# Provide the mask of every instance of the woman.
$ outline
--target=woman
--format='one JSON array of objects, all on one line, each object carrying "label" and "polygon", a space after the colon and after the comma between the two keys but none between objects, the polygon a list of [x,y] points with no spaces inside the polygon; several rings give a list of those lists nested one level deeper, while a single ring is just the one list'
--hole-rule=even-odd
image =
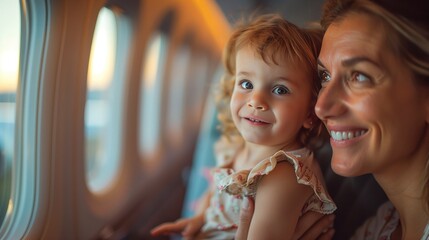
[{"label": "woman", "polygon": [[[326,31],[319,57],[319,74],[323,83],[316,106],[316,114],[324,123],[331,135],[331,144],[333,152],[331,166],[336,173],[348,177],[371,173],[383,189],[390,201],[380,207],[375,217],[366,221],[364,225],[358,229],[352,239],[429,239],[429,195],[428,191],[429,131],[429,36],[428,3],[423,1],[403,4],[398,1],[382,1],[356,0],[354,1],[329,1],[325,4],[322,25]],[[240,237],[246,235],[245,227],[240,226]],[[319,228],[314,227],[309,230],[320,234]]]}]

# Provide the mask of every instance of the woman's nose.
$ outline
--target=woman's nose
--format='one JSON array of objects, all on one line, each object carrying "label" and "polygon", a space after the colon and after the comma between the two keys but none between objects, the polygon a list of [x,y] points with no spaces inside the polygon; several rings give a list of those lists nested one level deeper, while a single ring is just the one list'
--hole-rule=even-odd
[{"label": "woman's nose", "polygon": [[343,103],[346,96],[344,94],[344,90],[339,82],[336,83],[332,82],[325,87],[320,90],[317,101],[315,107],[315,112],[318,117],[322,120],[326,120],[326,119],[339,116],[344,113],[345,107]]},{"label": "woman's nose", "polygon": [[249,107],[253,108],[257,110],[264,111],[268,109],[268,105],[266,102],[266,100],[264,94],[263,94],[256,92],[255,93],[254,92],[248,102],[248,107]]}]

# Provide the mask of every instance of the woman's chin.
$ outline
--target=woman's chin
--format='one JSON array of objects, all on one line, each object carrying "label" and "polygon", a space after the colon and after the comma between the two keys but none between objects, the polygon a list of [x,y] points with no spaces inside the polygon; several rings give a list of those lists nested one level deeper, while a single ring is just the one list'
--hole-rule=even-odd
[{"label": "woman's chin", "polygon": [[331,162],[331,167],[333,171],[337,174],[341,176],[348,177],[353,177],[358,176],[363,174],[365,174],[358,170],[359,168],[349,160],[341,160],[334,158],[333,158]]}]

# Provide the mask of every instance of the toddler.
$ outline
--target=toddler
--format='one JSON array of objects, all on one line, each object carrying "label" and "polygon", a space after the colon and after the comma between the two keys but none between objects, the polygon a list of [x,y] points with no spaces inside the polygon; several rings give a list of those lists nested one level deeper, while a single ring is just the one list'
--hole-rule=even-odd
[{"label": "toddler", "polygon": [[255,202],[255,211],[251,222],[248,237],[256,239],[288,239],[293,235],[299,216],[308,211],[314,211],[326,214],[332,213],[336,207],[326,190],[320,168],[309,147],[312,140],[320,134],[322,128],[320,122],[314,113],[314,107],[320,87],[320,81],[317,74],[317,58],[320,48],[322,33],[299,28],[278,15],[266,14],[248,24],[236,28],[229,40],[224,53],[225,76],[222,80],[218,104],[222,135],[215,147],[217,158],[217,166],[212,170],[213,182],[201,202],[197,215],[191,218],[181,219],[173,223],[165,223],[151,230],[153,235],[180,233],[184,238],[199,239],[234,239],[239,217],[240,208],[244,197],[253,197]]}]

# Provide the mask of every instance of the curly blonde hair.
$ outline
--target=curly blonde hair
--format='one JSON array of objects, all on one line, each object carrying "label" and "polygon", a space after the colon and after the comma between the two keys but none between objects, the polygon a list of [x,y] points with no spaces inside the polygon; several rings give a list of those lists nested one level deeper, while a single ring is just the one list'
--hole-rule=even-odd
[{"label": "curly blonde hair", "polygon": [[264,14],[247,24],[241,22],[232,34],[224,50],[223,57],[223,63],[225,68],[225,72],[220,84],[217,95],[218,118],[220,122],[220,128],[223,134],[228,138],[233,135],[239,135],[239,134],[232,120],[229,106],[234,86],[236,70],[235,62],[237,51],[249,45],[264,62],[278,64],[278,59],[284,59],[293,64],[299,64],[303,66],[303,70],[311,72],[312,78],[307,80],[311,81],[312,102],[310,112],[312,120],[312,128],[308,129],[302,128],[299,134],[299,139],[303,145],[309,147],[310,141],[313,137],[319,136],[323,128],[321,122],[316,116],[314,112],[314,108],[321,85],[317,72],[317,58],[320,50],[323,33],[321,29],[302,29],[287,21],[278,14]]}]

